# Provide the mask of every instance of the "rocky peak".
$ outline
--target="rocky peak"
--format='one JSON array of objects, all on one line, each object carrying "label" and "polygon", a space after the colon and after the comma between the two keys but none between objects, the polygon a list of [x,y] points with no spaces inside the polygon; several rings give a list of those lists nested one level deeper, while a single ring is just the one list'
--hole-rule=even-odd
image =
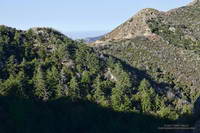
[{"label": "rocky peak", "polygon": [[193,0],[192,2],[188,4],[188,6],[199,5],[200,5],[200,0]]},{"label": "rocky peak", "polygon": [[157,17],[163,13],[155,9],[149,8],[147,8],[140,11],[135,15],[132,17],[127,21],[116,28],[116,29],[109,33],[99,41],[109,41],[118,40],[129,39],[133,38],[137,36],[143,36],[145,34],[151,34],[151,31],[146,21]]},{"label": "rocky peak", "polygon": [[[144,37],[151,40],[158,40],[164,38],[165,40],[165,36],[160,36],[166,33],[172,33],[184,36],[190,36],[191,40],[196,40],[196,38],[199,38],[200,32],[198,27],[200,27],[199,22],[199,10],[196,9],[200,7],[200,0],[195,0],[186,6],[178,8],[173,9],[166,12],[162,12],[155,9],[149,8],[144,9],[140,11],[135,15],[112,31],[100,39],[90,45],[104,45],[109,44],[106,42],[118,41],[132,39],[138,37]],[[156,30],[161,33],[160,34],[156,32],[155,32]]]}]

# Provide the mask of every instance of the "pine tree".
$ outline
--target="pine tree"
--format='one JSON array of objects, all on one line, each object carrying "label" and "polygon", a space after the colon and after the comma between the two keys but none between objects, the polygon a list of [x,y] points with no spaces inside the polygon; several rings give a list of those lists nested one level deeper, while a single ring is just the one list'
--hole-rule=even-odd
[{"label": "pine tree", "polygon": [[21,71],[14,76],[13,75],[9,75],[11,76],[6,80],[3,82],[2,80],[0,83],[1,88],[0,89],[0,94],[3,95],[9,95],[21,97],[27,97],[26,92],[27,92],[26,88],[27,90],[28,82],[27,84],[28,80],[25,75],[24,71],[23,70]]},{"label": "pine tree", "polygon": [[59,77],[60,79],[59,75],[60,76],[58,71],[56,67],[54,66],[52,66],[51,69],[47,70],[47,74],[46,79],[47,87],[49,91],[49,92],[53,93],[54,96],[57,95],[55,94],[59,84]]},{"label": "pine tree", "polygon": [[57,97],[66,96],[68,92],[67,92],[69,88],[68,89],[67,80],[67,76],[65,71],[67,71],[66,67],[62,68],[62,69],[60,73],[59,79],[59,83],[55,92],[55,96]]},{"label": "pine tree", "polygon": [[75,59],[78,65],[77,66],[78,71],[81,72],[85,71],[86,70],[90,72],[90,74],[94,74],[98,72],[100,69],[100,62],[96,54],[94,54],[93,50],[89,47],[85,45],[79,45],[79,47],[76,53],[76,59]]},{"label": "pine tree", "polygon": [[8,60],[6,66],[7,70],[11,76],[12,74],[13,76],[17,74],[17,67],[16,60],[15,56],[10,56]]},{"label": "pine tree", "polygon": [[81,98],[81,91],[79,87],[78,82],[76,78],[77,77],[72,77],[72,78],[69,83],[69,93],[68,91],[69,97],[70,95],[72,99]]},{"label": "pine tree", "polygon": [[18,96],[23,97],[28,97],[28,94],[31,94],[31,90],[29,90],[30,88],[28,87],[30,87],[28,82],[28,78],[27,78],[25,73],[24,70],[22,70],[17,74],[16,79],[19,84],[19,87],[17,91],[18,92]]},{"label": "pine tree", "polygon": [[10,76],[7,80],[3,81],[1,81],[0,87],[1,85],[0,90],[0,95],[7,96],[8,95],[12,95],[16,96],[16,93],[19,87],[19,83],[13,75],[10,75]]},{"label": "pine tree", "polygon": [[102,81],[101,80],[99,74],[95,80],[94,85],[93,85],[95,90],[94,93],[94,98],[96,102],[101,104],[105,102],[106,98],[105,99],[105,94],[103,89],[104,89],[101,84]]},{"label": "pine tree", "polygon": [[130,96],[125,95],[124,97],[124,101],[122,106],[121,109],[121,110],[126,111],[135,111],[135,109],[136,108],[132,107],[132,103],[130,98],[128,97]]},{"label": "pine tree", "polygon": [[151,86],[151,85],[148,80],[144,79],[143,79],[140,84],[138,90],[139,90],[139,94],[141,98],[140,98],[142,110],[144,112],[149,112],[155,109],[156,108],[154,104],[156,104],[154,98],[155,100],[156,95],[154,90]]},{"label": "pine tree", "polygon": [[47,89],[47,88],[43,72],[41,68],[41,66],[39,66],[36,70],[34,77],[35,94],[36,98],[37,96],[38,98],[44,100],[42,101],[47,101],[49,99],[50,95],[50,93]]},{"label": "pine tree", "polygon": [[81,79],[81,83],[86,84],[90,83],[90,76],[88,71],[83,71],[82,78]]},{"label": "pine tree", "polygon": [[54,57],[55,57],[60,61],[64,59],[69,59],[69,53],[68,53],[66,45],[61,44],[60,43],[54,51],[53,50]]},{"label": "pine tree", "polygon": [[128,73],[123,70],[122,65],[118,63],[118,64],[115,65],[113,72],[113,73],[118,76],[117,77],[116,85],[112,90],[112,94],[111,98],[112,106],[117,110],[122,111],[126,108],[130,108],[129,109],[132,107],[128,107],[130,105],[131,106],[131,98],[130,100],[129,96],[131,93],[130,89],[131,91],[132,84],[129,76]]},{"label": "pine tree", "polygon": [[121,106],[123,103],[123,99],[124,93],[122,89],[120,89],[122,88],[118,86],[113,88],[112,87],[112,92],[111,99],[112,107],[116,110],[121,111]]},{"label": "pine tree", "polygon": [[153,109],[151,109],[151,104],[152,106],[151,100],[149,95],[146,91],[142,91],[142,93],[141,98],[142,96],[141,101],[141,105],[143,113],[144,112],[149,112]]},{"label": "pine tree", "polygon": [[81,94],[82,92],[82,96],[86,97],[84,96],[88,97],[89,96],[92,89],[91,84],[91,79],[89,71],[83,71],[81,78],[81,85],[80,83],[81,86],[79,87],[83,88]]},{"label": "pine tree", "polygon": [[148,80],[144,79],[140,82],[139,89],[138,87],[139,91],[148,90],[151,86]]}]

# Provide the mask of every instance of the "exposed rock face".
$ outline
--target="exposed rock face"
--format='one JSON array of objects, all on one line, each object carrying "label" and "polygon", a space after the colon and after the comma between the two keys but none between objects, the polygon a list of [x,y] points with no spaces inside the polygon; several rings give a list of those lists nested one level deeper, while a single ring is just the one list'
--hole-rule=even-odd
[{"label": "exposed rock face", "polygon": [[105,79],[106,78],[112,81],[117,81],[117,79],[112,73],[110,68],[107,69],[109,70],[105,73],[104,77],[105,75]]},{"label": "exposed rock face", "polygon": [[193,0],[192,2],[188,4],[188,6],[192,6],[198,4],[200,4],[200,0]]},{"label": "exposed rock face", "polygon": [[[138,36],[154,36],[156,35],[151,32],[153,32],[152,25],[151,26],[149,22],[154,21],[154,22],[159,24],[162,26],[170,26],[168,30],[175,33],[176,32],[180,30],[182,30],[181,32],[194,40],[197,38],[200,39],[200,19],[199,17],[200,1],[198,0],[193,1],[193,2],[186,6],[170,10],[166,12],[162,12],[155,9],[149,8],[144,9],[140,11],[135,15],[112,31],[94,43],[92,44],[97,45],[102,44],[103,46],[106,42],[120,40],[132,39]],[[199,29],[196,28],[198,27]]]},{"label": "exposed rock face", "polygon": [[146,34],[151,34],[151,31],[146,21],[150,19],[155,18],[162,14],[162,13],[157,10],[149,8],[145,9],[144,9],[139,12],[138,13],[123,24],[118,27],[114,30],[101,39],[101,41],[109,41],[116,40],[127,39],[134,38],[134,37]]}]

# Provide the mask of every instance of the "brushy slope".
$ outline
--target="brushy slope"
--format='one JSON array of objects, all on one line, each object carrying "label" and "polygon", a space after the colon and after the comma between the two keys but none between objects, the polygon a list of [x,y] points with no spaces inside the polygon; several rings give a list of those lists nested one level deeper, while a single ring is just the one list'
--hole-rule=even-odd
[{"label": "brushy slope", "polygon": [[[199,16],[200,12],[200,2],[197,0],[188,5],[165,12],[161,12],[154,9],[144,9],[108,34],[103,38],[89,45],[96,48],[100,53],[112,56],[126,63],[131,68],[139,69],[138,75],[142,75],[147,78],[148,74],[153,81],[151,81],[152,84],[157,93],[163,96],[172,108],[176,110],[179,108],[183,109],[183,106],[188,104],[192,108],[196,100],[200,95],[199,87],[200,85],[200,40],[200,20]],[[145,72],[144,76],[141,72]],[[153,84],[155,80],[156,84]],[[170,102],[167,100],[171,99]]]}]

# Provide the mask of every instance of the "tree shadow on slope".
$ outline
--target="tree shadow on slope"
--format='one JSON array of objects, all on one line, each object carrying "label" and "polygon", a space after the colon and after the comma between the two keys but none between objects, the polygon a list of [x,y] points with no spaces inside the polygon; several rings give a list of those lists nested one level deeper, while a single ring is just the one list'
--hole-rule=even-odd
[{"label": "tree shadow on slope", "polygon": [[22,99],[10,97],[0,97],[0,132],[5,133],[166,133],[162,130],[158,130],[158,126],[162,126],[165,124],[172,123],[174,122],[167,119],[162,119],[153,117],[153,116],[136,113],[116,112],[111,109],[102,107],[96,104],[86,101],[81,100],[73,101],[68,98],[62,98],[55,100],[47,102],[35,101],[26,99]]},{"label": "tree shadow on slope", "polygon": [[176,121],[177,124],[184,125],[194,128],[194,130],[188,129],[190,130],[181,130],[174,133],[199,133],[200,129],[199,125],[200,123],[200,97],[198,97],[194,103],[193,112],[193,114],[192,115],[184,114],[178,119]]},{"label": "tree shadow on slope", "polygon": [[167,83],[165,82],[161,82],[159,83],[154,80],[151,75],[148,74],[145,70],[141,70],[132,66],[125,61],[122,60],[118,58],[111,55],[104,55],[108,57],[110,56],[111,57],[122,64],[124,69],[131,73],[131,76],[136,77],[132,80],[136,80],[132,82],[134,82],[137,87],[143,79],[146,79],[151,83],[152,87],[158,88],[162,88],[163,90],[167,90],[169,88],[173,88],[174,86],[174,84]]}]

